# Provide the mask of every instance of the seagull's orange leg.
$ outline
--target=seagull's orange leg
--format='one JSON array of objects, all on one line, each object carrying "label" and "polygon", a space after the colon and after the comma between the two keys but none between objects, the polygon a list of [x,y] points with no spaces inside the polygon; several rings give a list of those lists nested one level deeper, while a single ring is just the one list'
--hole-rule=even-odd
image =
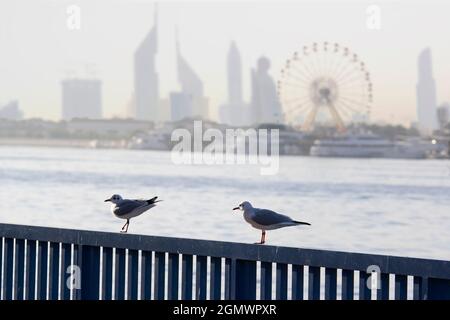
[{"label": "seagull's orange leg", "polygon": [[265,234],[266,234],[265,230],[262,230],[262,232],[260,242],[256,242],[255,244],[264,244],[265,242]]},{"label": "seagull's orange leg", "polygon": [[121,230],[122,230],[121,233],[126,233],[128,230],[129,223],[129,219],[127,219],[126,223],[124,225]]}]

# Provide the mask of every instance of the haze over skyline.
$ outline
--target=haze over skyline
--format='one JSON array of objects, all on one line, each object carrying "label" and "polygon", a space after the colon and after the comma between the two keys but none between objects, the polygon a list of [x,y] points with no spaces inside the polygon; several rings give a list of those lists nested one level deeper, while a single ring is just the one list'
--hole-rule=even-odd
[{"label": "haze over skyline", "polygon": [[[174,29],[178,27],[183,56],[196,71],[204,84],[204,93],[209,99],[210,113],[216,121],[218,107],[227,100],[227,86],[226,61],[230,42],[235,41],[241,55],[243,75],[243,97],[247,103],[250,99],[250,69],[255,67],[257,59],[263,55],[271,60],[270,73],[275,79],[279,78],[280,70],[293,51],[316,41],[338,42],[356,52],[366,64],[372,76],[374,89],[372,120],[407,124],[416,120],[417,55],[426,47],[431,47],[434,78],[436,82],[438,104],[450,100],[450,45],[444,37],[450,30],[448,19],[450,3],[435,1],[432,6],[426,1],[337,2],[313,1],[254,3],[192,2],[188,3],[164,2],[158,4],[158,52],[156,56],[156,68],[160,84],[159,97],[166,98],[170,92],[181,89],[177,80]],[[133,91],[133,54],[154,23],[154,3],[150,1],[99,0],[89,1],[10,1],[0,3],[0,40],[2,51],[0,55],[0,104],[17,98],[27,118],[36,117],[57,120],[61,118],[61,99],[60,80],[72,76],[102,79],[104,117],[124,116]],[[366,25],[367,15],[366,10],[369,4],[377,4],[381,9],[381,30],[369,30]],[[81,30],[67,29],[67,7],[74,4],[81,8]]]}]

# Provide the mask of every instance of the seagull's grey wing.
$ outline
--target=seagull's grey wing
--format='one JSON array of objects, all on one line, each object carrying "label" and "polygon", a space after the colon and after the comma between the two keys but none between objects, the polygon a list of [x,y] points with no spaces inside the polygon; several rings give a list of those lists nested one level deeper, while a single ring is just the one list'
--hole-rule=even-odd
[{"label": "seagull's grey wing", "polygon": [[113,212],[116,216],[120,216],[125,215],[130,213],[134,210],[138,208],[147,204],[146,201],[136,200],[123,200],[121,203],[114,208]]},{"label": "seagull's grey wing", "polygon": [[263,226],[267,226],[281,223],[286,222],[292,222],[292,219],[287,216],[283,215],[267,209],[255,209],[255,213],[251,220],[255,221],[258,224]]},{"label": "seagull's grey wing", "polygon": [[147,200],[148,199],[134,199],[130,201],[134,201],[141,202],[144,204],[154,204],[154,203],[162,201],[163,200],[157,200],[158,196],[156,196],[152,198]]}]

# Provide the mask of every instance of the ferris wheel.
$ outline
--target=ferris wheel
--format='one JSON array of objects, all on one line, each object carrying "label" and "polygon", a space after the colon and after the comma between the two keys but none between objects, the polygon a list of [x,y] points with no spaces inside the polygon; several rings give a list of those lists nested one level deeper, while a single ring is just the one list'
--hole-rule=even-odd
[{"label": "ferris wheel", "polygon": [[355,53],[337,43],[322,42],[303,46],[301,50],[293,53],[281,71],[281,77],[277,84],[277,89],[280,101],[282,105],[284,118],[288,124],[301,127],[301,129],[307,131],[312,129],[315,123],[330,124],[336,126],[339,131],[345,131],[346,125],[350,123],[366,122],[369,118],[372,100],[372,85],[370,74],[366,69],[365,63]]}]

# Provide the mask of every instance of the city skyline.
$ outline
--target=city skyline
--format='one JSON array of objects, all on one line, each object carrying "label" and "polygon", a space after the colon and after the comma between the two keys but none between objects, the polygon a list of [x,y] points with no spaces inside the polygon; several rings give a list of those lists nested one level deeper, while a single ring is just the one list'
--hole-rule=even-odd
[{"label": "city skyline", "polygon": [[[159,5],[159,31],[162,39],[158,47],[155,72],[159,74],[160,86],[159,95],[166,98],[178,87],[173,59],[173,27],[178,25],[183,37],[183,52],[204,83],[204,96],[210,97],[209,104],[213,121],[218,119],[217,108],[227,100],[226,74],[223,67],[230,41],[234,40],[239,44],[242,60],[244,101],[249,101],[251,93],[249,71],[261,54],[266,56],[272,61],[271,76],[277,80],[281,66],[292,52],[303,44],[321,40],[342,41],[363,57],[374,79],[374,103],[372,109],[372,120],[407,124],[416,120],[416,97],[415,86],[417,82],[416,59],[422,48],[429,46],[433,53],[433,63],[437,94],[437,105],[450,100],[450,73],[445,57],[450,56],[450,47],[440,39],[442,31],[436,22],[450,5],[441,4],[430,7],[414,2],[405,7],[398,3],[380,2],[383,15],[382,29],[378,31],[368,30],[365,24],[367,3],[332,5],[334,4],[303,2],[299,3],[237,4],[197,4],[163,3]],[[19,1],[2,4],[0,41],[5,44],[5,60],[0,62],[0,85],[3,89],[0,95],[0,102],[17,99],[27,118],[39,116],[48,119],[58,119],[60,107],[60,94],[56,84],[66,77],[67,69],[75,70],[79,78],[84,78],[83,70],[86,64],[91,64],[104,85],[104,117],[125,116],[127,103],[133,91],[133,73],[130,64],[134,52],[152,25],[154,12],[153,3],[126,3],[122,1],[113,1],[110,5],[111,12],[100,26],[98,22],[102,1],[97,1],[97,6],[81,1],[83,19],[81,31],[64,30],[66,17],[65,4],[57,5],[49,0],[47,7],[26,3],[27,8],[35,6],[37,16],[50,17],[36,28],[40,31],[43,45],[29,54],[37,43],[23,26],[23,20],[36,21],[37,17],[22,11],[25,3]],[[309,18],[326,6],[335,8],[337,13],[323,12],[323,25]],[[419,12],[423,21],[433,14],[433,19],[417,28],[414,23]],[[123,26],[117,25],[112,21],[124,21],[133,16],[133,23]],[[203,26],[195,23],[195,18],[201,16],[205,22]],[[100,35],[105,36],[101,46],[96,45]],[[299,17],[298,21],[292,19],[294,11]],[[253,15],[251,21],[243,19],[249,14]],[[280,15],[285,17],[286,22],[279,20]],[[414,31],[415,37],[405,37]],[[228,23],[233,13],[233,24]],[[36,59],[42,60],[41,64],[35,63]],[[12,34],[18,34],[13,40]]]}]

